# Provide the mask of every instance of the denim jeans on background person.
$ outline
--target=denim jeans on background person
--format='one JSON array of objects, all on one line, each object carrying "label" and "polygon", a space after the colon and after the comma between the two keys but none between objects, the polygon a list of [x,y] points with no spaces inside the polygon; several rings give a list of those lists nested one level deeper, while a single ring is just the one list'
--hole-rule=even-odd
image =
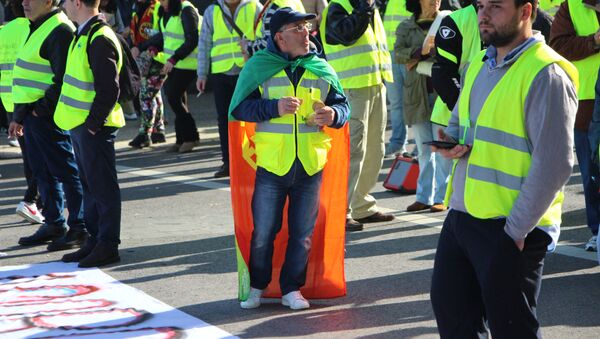
[{"label": "denim jeans on background person", "polygon": [[74,153],[70,133],[57,128],[51,117],[36,117],[31,114],[26,114],[23,124],[27,156],[27,160],[38,186],[44,208],[42,212],[46,224],[60,226],[64,226],[65,220],[63,213],[64,207],[64,196],[66,196],[66,202],[69,213],[67,223],[70,228],[77,230],[85,229],[83,214],[83,190],[79,172]]},{"label": "denim jeans on background person", "polygon": [[415,137],[415,141],[418,151],[419,173],[417,184],[416,201],[428,205],[435,203],[443,203],[445,195],[452,162],[448,159],[444,158],[439,152],[431,152],[431,148],[427,145],[423,145],[423,142],[437,140],[438,130],[443,129],[445,127],[429,122],[424,122],[411,125]]},{"label": "denim jeans on background person", "polygon": [[312,240],[312,236],[318,212],[322,171],[310,177],[305,171],[300,161],[296,159],[290,171],[281,177],[258,166],[257,170],[252,205],[254,228],[252,235],[250,254],[250,267],[251,287],[258,289],[265,289],[271,281],[272,273],[273,242],[282,225],[283,211],[286,200],[289,196],[288,215],[288,228],[289,236],[284,263],[280,275],[280,287],[283,295],[298,290],[304,285],[306,277],[306,269]]},{"label": "denim jeans on background person", "polygon": [[392,68],[394,83],[386,83],[387,93],[387,99],[389,102],[389,116],[391,120],[392,128],[392,134],[386,147],[385,154],[392,154],[392,153],[405,150],[405,146],[407,139],[407,127],[404,122],[403,99],[403,89],[404,79],[406,75],[406,67],[402,64],[393,63]]},{"label": "denim jeans on background person", "polygon": [[586,216],[587,224],[593,235],[597,235],[600,221],[600,193],[598,192],[599,186],[598,182],[599,178],[599,169],[598,165],[592,162],[590,146],[588,140],[588,133],[585,131],[574,129],[574,138],[577,158],[580,170],[584,192],[584,196],[586,209]]}]

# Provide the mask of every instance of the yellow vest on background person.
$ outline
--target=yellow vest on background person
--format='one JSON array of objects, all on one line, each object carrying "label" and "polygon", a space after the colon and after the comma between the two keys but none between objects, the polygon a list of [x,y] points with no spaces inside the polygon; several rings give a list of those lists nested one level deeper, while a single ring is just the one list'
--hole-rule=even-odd
[{"label": "yellow vest on background person", "polygon": [[295,90],[284,69],[273,77],[264,82],[259,88],[263,99],[277,99],[288,96],[293,96],[301,99],[302,103],[296,114],[289,114],[256,124],[255,134],[252,139],[255,144],[256,160],[257,165],[276,175],[283,176],[290,170],[296,158],[300,160],[307,174],[313,175],[323,169],[327,161],[327,154],[331,147],[331,138],[317,126],[310,126],[306,124],[306,120],[314,111],[312,106],[316,101],[325,102],[330,86],[327,82],[306,69]]},{"label": "yellow vest on background person", "polygon": [[17,57],[19,51],[25,42],[29,34],[30,24],[28,18],[16,18],[9,22],[4,26],[0,27],[0,98],[5,109],[9,113],[14,111],[14,106],[12,96],[12,79],[13,70]]},{"label": "yellow vest on background person", "polygon": [[[220,6],[215,5],[213,15],[213,36],[212,40],[213,44],[210,54],[211,60],[211,73],[223,73],[229,71],[235,65],[241,68],[245,61],[240,49],[239,43],[241,39],[235,29],[228,29]],[[255,39],[253,26],[256,15],[257,5],[257,1],[250,1],[243,4],[236,11],[235,23],[249,41]]]},{"label": "yellow vest on background person", "polygon": [[[391,57],[387,47],[385,29],[377,9],[375,7],[374,16],[374,26],[369,24],[363,35],[352,46],[334,45],[326,43],[326,36],[327,18],[329,6],[323,11],[320,32],[323,45],[327,59],[336,72],[344,89],[350,89],[361,88],[381,84],[384,80],[387,82],[393,82],[393,78],[391,68]],[[330,5],[336,3],[343,7],[349,15],[354,9],[348,0],[331,0]]]},{"label": "yellow vest on background person", "polygon": [[[595,100],[595,87],[598,76],[598,70],[600,66],[600,51],[595,54],[587,57],[585,59],[571,62],[578,68],[580,79],[580,86],[577,94],[579,100]],[[581,0],[568,0],[568,6],[572,23],[578,36],[588,36],[597,32],[600,27],[597,16],[597,12],[593,9],[585,7]]]},{"label": "yellow vest on background person", "polygon": [[53,84],[53,79],[54,75],[49,60],[43,59],[40,55],[40,51],[43,43],[54,29],[63,24],[67,24],[74,33],[75,27],[64,13],[60,12],[53,15],[32,33],[18,53],[16,62],[13,71],[13,80],[12,93],[14,103],[32,103],[38,100],[44,96],[47,89]]},{"label": "yellow vest on background person", "polygon": [[[171,16],[165,26],[164,17],[161,17],[158,24],[163,35],[163,51],[158,53],[154,58],[157,61],[164,64],[173,56],[175,52],[185,41],[184,31],[180,15],[178,16]],[[196,47],[192,52],[183,59],[178,61],[173,67],[180,69],[195,70],[197,67],[197,55],[198,51]],[[198,14],[197,10],[189,1],[182,1],[182,10],[187,7],[192,7]],[[202,19],[202,16],[198,15],[199,19],[198,26],[198,31],[200,31]]]},{"label": "yellow vest on background person", "polygon": [[[301,1],[302,0],[273,0],[269,5],[273,4],[278,6],[278,8],[289,7],[298,12],[302,13],[306,13],[305,9]],[[264,14],[254,26],[256,27],[255,32],[256,39],[262,38],[264,35],[262,28],[263,24]]]},{"label": "yellow vest on background person", "polygon": [[[485,101],[474,127],[470,124],[470,97],[474,82],[484,64],[483,59],[486,51],[481,51],[472,61],[467,71],[462,92],[458,102],[459,118],[459,142],[464,145],[469,128],[474,134],[474,140],[467,164],[464,198],[465,207],[469,214],[479,219],[489,219],[509,216],[515,201],[519,195],[522,185],[528,174],[532,159],[531,151],[525,121],[525,102],[530,86],[540,71],[554,62],[569,75],[577,88],[578,75],[575,67],[544,43],[538,42],[526,50],[508,70],[492,91]],[[536,226],[547,226],[561,224],[561,208],[564,195],[561,191]],[[446,205],[452,193],[453,170],[446,194]]]},{"label": "yellow vest on background person", "polygon": [[[470,5],[467,7],[454,12],[448,15],[455,23],[462,37],[461,55],[460,60],[455,55],[436,46],[437,53],[447,59],[459,65],[459,72],[461,72],[464,68],[481,50],[481,42],[477,14],[474,5]],[[451,111],[438,95],[434,105],[430,121],[439,125],[447,126],[451,116]]]},{"label": "yellow vest on background person", "polygon": [[[100,36],[104,36],[112,42],[118,54],[117,66],[120,72],[122,67],[123,57],[120,43],[114,32],[110,27],[105,25],[96,31],[93,36],[83,35],[71,43],[67,59],[67,63],[60,96],[54,116],[54,120],[57,126],[64,130],[70,130],[83,124],[88,116],[93,102],[96,96],[94,85],[94,77],[89,63],[87,49],[89,38],[91,43]],[[104,125],[119,128],[125,126],[125,121],[122,109],[118,101],[109,115]]]},{"label": "yellow vest on background person", "polygon": [[389,0],[387,4],[386,9],[383,20],[383,24],[385,29],[387,41],[387,46],[390,52],[393,51],[396,39],[396,30],[401,21],[405,20],[411,17],[412,13],[408,12],[406,9],[406,0]]},{"label": "yellow vest on background person", "polygon": [[564,0],[540,0],[539,3],[539,8],[545,11],[549,11],[556,7],[560,6],[561,4]]}]

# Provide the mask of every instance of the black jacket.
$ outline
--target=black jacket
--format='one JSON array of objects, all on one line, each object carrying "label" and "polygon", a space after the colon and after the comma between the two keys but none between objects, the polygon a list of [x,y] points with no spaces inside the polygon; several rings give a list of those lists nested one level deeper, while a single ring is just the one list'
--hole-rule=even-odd
[{"label": "black jacket", "polygon": [[[53,84],[46,90],[45,95],[34,103],[26,104],[15,104],[13,119],[17,123],[22,124],[25,116],[33,111],[40,117],[52,117],[54,113],[59,98],[66,66],[66,61],[68,53],[68,49],[74,35],[73,30],[66,24],[61,24],[52,31],[44,41],[40,49],[40,56],[49,61],[52,71],[54,75],[52,79]],[[35,30],[39,28],[44,22],[54,15],[61,11],[57,9],[41,17],[30,25],[30,30],[29,39]]]},{"label": "black jacket", "polygon": [[342,6],[336,3],[330,3],[327,16],[327,24],[325,30],[325,36],[327,44],[349,46],[354,44],[365,32],[369,24],[373,24],[374,16],[375,6],[369,6],[365,0],[349,0],[354,10],[349,15]]}]

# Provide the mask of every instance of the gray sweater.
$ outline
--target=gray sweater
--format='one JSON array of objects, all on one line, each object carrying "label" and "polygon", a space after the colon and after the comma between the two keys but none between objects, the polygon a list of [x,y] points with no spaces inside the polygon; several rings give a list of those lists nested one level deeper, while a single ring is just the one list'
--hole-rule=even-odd
[{"label": "gray sweater", "polygon": [[[515,240],[524,239],[537,224],[556,196],[563,188],[571,173],[573,164],[573,129],[577,103],[576,91],[566,72],[555,63],[546,67],[536,76],[527,95],[525,105],[525,120],[532,161],[528,175],[523,182],[520,192],[506,221],[505,230],[508,235]],[[471,123],[474,126],[482,107],[490,92],[524,51],[538,41],[544,41],[543,36],[536,31],[534,36],[513,50],[499,64],[495,65],[496,49],[492,46],[487,51],[488,58],[474,81],[469,104]],[[450,201],[450,208],[465,212],[464,191],[467,163],[470,152],[458,161],[452,182],[453,192]],[[458,141],[459,120],[457,104],[454,109],[446,133]],[[558,239],[560,225],[540,228],[550,234],[555,244]],[[465,143],[473,144],[473,135],[469,134]]]}]

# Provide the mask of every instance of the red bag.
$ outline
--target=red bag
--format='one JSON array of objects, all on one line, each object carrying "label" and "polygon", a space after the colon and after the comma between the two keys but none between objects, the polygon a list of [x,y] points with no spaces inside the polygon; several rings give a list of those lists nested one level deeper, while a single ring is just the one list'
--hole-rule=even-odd
[{"label": "red bag", "polygon": [[386,189],[397,191],[403,194],[416,194],[417,182],[419,172],[419,167],[417,159],[406,158],[401,155],[398,155],[395,160],[383,184]]}]

